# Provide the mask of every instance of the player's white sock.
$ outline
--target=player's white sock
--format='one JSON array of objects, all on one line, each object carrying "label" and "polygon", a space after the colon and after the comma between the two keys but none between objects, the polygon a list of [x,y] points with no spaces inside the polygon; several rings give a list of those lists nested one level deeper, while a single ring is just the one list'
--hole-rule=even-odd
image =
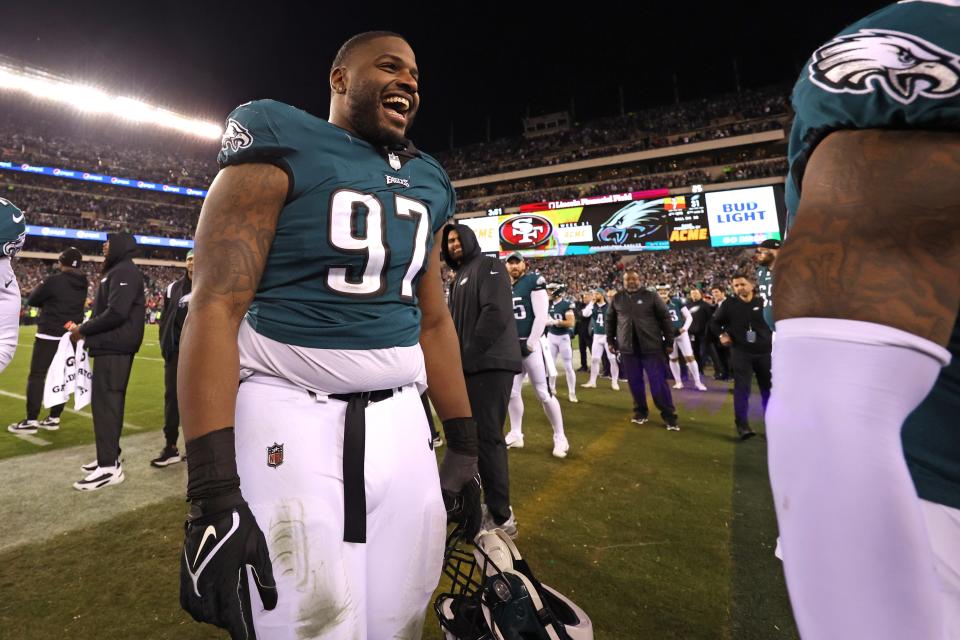
[{"label": "player's white sock", "polygon": [[552,396],[542,401],[544,411],[553,429],[554,437],[564,436],[564,430],[563,421],[560,404],[556,397]]},{"label": "player's white sock", "polygon": [[942,638],[942,616],[931,548],[917,496],[906,465],[901,442],[901,429],[906,416],[925,398],[950,356],[946,350],[927,340],[885,325],[837,319],[800,318],[778,321],[778,338],[773,351],[773,394],[766,413],[770,472],[783,550],[785,573],[800,635],[805,638],[868,638],[875,640],[910,638]]},{"label": "player's white sock", "polygon": [[600,363],[600,359],[592,359],[591,362],[590,376],[588,384],[595,385],[599,374]]},{"label": "player's white sock", "polygon": [[669,367],[672,375],[676,384],[681,384],[681,372],[679,362],[680,361],[676,360],[670,359],[669,363]]},{"label": "player's white sock", "polygon": [[702,385],[698,363],[694,360],[687,363],[687,367],[690,374],[695,385]]},{"label": "player's white sock", "polygon": [[568,395],[573,397],[576,393],[576,375],[571,360],[564,361],[565,373],[568,389]]},{"label": "player's white sock", "polygon": [[522,434],[522,421],[524,410],[523,400],[521,396],[517,396],[509,398],[508,407],[508,412],[510,420],[510,432],[517,434]]}]

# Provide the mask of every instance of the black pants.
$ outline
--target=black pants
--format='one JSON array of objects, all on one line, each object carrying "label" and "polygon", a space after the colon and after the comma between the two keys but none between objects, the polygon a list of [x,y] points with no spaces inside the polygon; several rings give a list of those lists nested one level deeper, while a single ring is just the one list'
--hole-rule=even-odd
[{"label": "black pants", "polygon": [[588,370],[590,365],[589,364],[592,357],[590,353],[592,342],[590,337],[589,330],[585,324],[577,333],[581,364],[579,369]]},{"label": "black pants", "polygon": [[134,356],[130,355],[101,355],[93,358],[93,373],[91,406],[93,417],[98,462],[99,466],[114,466],[119,457],[120,449],[119,443],[123,422],[125,402],[125,395],[132,367]]},{"label": "black pants", "polygon": [[705,333],[699,333],[697,334],[691,333],[689,335],[695,359],[695,360],[702,375],[704,370],[704,361],[703,354],[705,338]]},{"label": "black pants", "polygon": [[[36,338],[34,344],[27,384],[26,401],[26,419],[35,421],[39,416],[42,405],[45,378],[51,363],[59,347],[59,341]],[[50,408],[50,417],[60,417],[65,407],[65,403]]]},{"label": "black pants", "polygon": [[468,396],[473,414],[478,426],[479,446],[479,471],[484,493],[484,500],[496,523],[500,524],[509,518],[510,511],[508,457],[503,432],[509,398],[515,374],[509,371],[491,370],[465,375]]},{"label": "black pants", "polygon": [[177,391],[177,384],[178,352],[174,352],[164,359],[164,425],[163,429],[167,446],[175,447],[178,439],[180,420]]},{"label": "black pants", "polygon": [[717,336],[710,334],[710,342],[717,357],[716,359],[715,374],[720,377],[727,378],[731,375],[730,369],[731,365],[730,361],[731,357],[730,352],[730,348],[721,344]]},{"label": "black pants", "polygon": [[644,385],[644,373],[649,381],[651,395],[655,405],[660,412],[665,424],[675,424],[677,419],[667,378],[666,356],[661,354],[629,354],[621,353],[621,360],[634,402],[634,412],[637,416],[646,418],[649,412]]},{"label": "black pants", "polygon": [[738,432],[743,432],[749,429],[748,410],[753,376],[756,375],[761,395],[764,412],[770,396],[771,384],[771,354],[752,354],[741,349],[733,348],[731,352],[731,364],[734,381],[734,399],[735,421]]}]

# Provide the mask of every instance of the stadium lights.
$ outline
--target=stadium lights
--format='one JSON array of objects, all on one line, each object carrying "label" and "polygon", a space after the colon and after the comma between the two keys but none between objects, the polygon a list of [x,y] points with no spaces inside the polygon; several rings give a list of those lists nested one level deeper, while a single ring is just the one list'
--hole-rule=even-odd
[{"label": "stadium lights", "polygon": [[85,113],[100,113],[112,115],[130,121],[154,125],[209,139],[219,139],[224,131],[219,124],[189,118],[171,111],[150,105],[132,98],[111,95],[98,88],[73,82],[39,70],[19,67],[4,60],[0,60],[0,89],[21,91],[40,98],[67,104]]}]

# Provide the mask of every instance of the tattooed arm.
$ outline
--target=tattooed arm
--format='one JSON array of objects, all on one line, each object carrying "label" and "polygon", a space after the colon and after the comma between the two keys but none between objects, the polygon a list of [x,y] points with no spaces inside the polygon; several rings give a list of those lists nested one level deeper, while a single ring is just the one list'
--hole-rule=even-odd
[{"label": "tattooed arm", "polygon": [[223,169],[214,180],[203,206],[197,230],[194,284],[189,312],[183,328],[178,374],[178,393],[185,439],[192,440],[213,431],[233,425],[239,373],[237,338],[240,323],[254,297],[273,239],[277,220],[287,194],[288,178],[280,168],[264,164],[244,164]]},{"label": "tattooed arm", "polygon": [[960,305],[960,133],[924,131],[866,130],[833,133],[813,153],[804,176],[802,197],[795,222],[777,259],[774,313],[777,320],[801,317],[839,318],[886,324],[946,346]]}]

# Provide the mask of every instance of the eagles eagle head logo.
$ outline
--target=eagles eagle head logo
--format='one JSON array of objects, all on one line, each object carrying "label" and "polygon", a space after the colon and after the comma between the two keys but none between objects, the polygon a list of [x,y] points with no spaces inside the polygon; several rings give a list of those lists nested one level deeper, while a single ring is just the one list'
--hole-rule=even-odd
[{"label": "eagles eagle head logo", "polygon": [[631,202],[617,211],[600,226],[596,235],[602,243],[621,245],[638,242],[658,231],[664,224],[662,213],[664,198],[653,200]]},{"label": "eagles eagle head logo", "polygon": [[227,121],[227,127],[222,137],[222,151],[230,151],[235,153],[241,149],[251,146],[253,139],[251,134],[245,127],[232,118]]},{"label": "eagles eagle head logo", "polygon": [[814,52],[809,68],[810,80],[825,90],[836,93],[864,94],[882,90],[901,103],[910,104],[918,97],[940,99],[960,95],[960,57],[914,35],[896,31],[877,29],[862,29],[855,33],[839,36]]}]

